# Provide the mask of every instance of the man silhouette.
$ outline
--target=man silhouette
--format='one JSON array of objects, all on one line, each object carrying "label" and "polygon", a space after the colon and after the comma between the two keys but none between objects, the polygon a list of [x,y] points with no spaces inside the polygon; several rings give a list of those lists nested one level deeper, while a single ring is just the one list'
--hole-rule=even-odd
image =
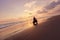
[{"label": "man silhouette", "polygon": [[34,16],[33,21],[33,25],[37,25],[38,23],[36,18]]}]

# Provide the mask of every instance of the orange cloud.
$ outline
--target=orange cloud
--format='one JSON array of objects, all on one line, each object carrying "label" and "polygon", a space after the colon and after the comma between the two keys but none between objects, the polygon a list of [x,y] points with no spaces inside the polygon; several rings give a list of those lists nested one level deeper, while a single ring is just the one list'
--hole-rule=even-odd
[{"label": "orange cloud", "polygon": [[[37,3],[36,5],[37,1],[31,1],[33,2],[29,2],[24,5],[25,8],[24,13],[25,14],[28,16],[29,16],[29,15],[34,16],[38,10],[42,11],[43,10],[43,6],[37,5]],[[28,14],[28,15],[27,15],[27,14]]]}]

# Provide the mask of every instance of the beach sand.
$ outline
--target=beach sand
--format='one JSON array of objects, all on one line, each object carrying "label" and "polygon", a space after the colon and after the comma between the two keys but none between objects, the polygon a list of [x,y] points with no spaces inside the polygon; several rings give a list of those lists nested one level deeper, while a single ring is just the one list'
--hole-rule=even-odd
[{"label": "beach sand", "polygon": [[19,32],[13,35],[8,37],[5,39],[3,40],[60,40],[60,15],[56,16],[55,16],[51,18],[47,19],[47,21],[39,24],[35,26],[33,26],[21,32]]}]

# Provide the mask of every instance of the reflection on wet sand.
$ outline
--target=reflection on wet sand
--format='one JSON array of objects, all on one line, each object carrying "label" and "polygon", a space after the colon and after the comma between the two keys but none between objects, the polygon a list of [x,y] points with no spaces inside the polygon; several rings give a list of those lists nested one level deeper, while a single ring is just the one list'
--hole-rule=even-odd
[{"label": "reflection on wet sand", "polygon": [[[22,24],[19,23],[14,25],[0,30],[0,38],[3,39],[11,36],[23,31],[29,28],[33,27],[32,21],[28,21],[26,22],[25,22]],[[43,20],[39,20],[42,22],[43,22]]]}]

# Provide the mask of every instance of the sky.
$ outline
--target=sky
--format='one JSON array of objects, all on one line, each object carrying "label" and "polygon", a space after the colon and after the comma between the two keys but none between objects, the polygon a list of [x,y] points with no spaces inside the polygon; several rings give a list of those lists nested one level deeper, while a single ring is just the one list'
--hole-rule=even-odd
[{"label": "sky", "polygon": [[60,15],[60,7],[59,9],[60,5],[60,0],[0,0],[0,20],[7,19],[17,18],[24,17],[36,16],[36,14],[41,15],[39,14],[44,14],[44,16],[47,12],[48,15],[52,14],[50,15],[55,14],[56,14]]}]

